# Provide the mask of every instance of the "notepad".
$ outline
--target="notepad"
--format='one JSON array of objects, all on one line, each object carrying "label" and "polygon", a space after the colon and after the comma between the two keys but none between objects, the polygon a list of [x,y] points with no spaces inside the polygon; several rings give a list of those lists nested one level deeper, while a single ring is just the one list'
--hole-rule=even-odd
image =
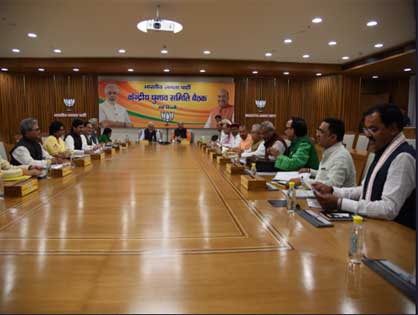
[{"label": "notepad", "polygon": [[[306,190],[296,189],[296,198],[315,198],[315,196],[312,190]],[[283,193],[288,194],[288,192],[287,190],[283,190]]]},{"label": "notepad", "polygon": [[291,179],[296,178],[300,178],[300,174],[296,171],[292,171],[290,172],[277,172],[274,178],[273,177],[273,181],[288,181]]},{"label": "notepad", "polygon": [[318,201],[314,198],[308,198],[306,199],[308,207],[312,208],[316,208],[320,209],[322,208]]}]

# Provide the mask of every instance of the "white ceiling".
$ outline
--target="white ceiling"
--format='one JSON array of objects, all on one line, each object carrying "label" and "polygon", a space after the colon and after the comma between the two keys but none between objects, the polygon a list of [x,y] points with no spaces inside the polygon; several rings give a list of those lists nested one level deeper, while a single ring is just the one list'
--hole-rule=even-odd
[{"label": "white ceiling", "polygon": [[[164,0],[160,1],[130,0],[0,0],[0,57],[120,57],[197,58],[255,60],[267,60],[289,62],[346,63],[340,57],[347,55],[353,60],[415,39],[415,8],[413,0],[225,0]],[[161,5],[160,14],[162,18],[176,20],[183,24],[184,30],[177,34],[162,32],[141,33],[135,26],[140,20],[154,18],[157,3]],[[372,29],[365,24],[372,19],[377,20],[380,24]],[[315,25],[310,21],[317,16],[323,17],[323,22]],[[29,32],[38,33],[38,38],[32,40],[25,35]],[[60,48],[64,52],[60,55],[52,54],[52,48]],[[282,40],[288,37],[293,39],[293,44],[285,45]],[[164,44],[170,52],[166,55],[159,54]],[[12,47],[22,49],[19,55],[11,53]],[[127,52],[124,56],[117,53],[118,48],[125,48]],[[372,47],[377,42],[383,43],[385,47],[378,49]],[[203,55],[204,48],[213,51],[210,56]],[[329,40],[337,40],[337,46],[328,46]],[[268,51],[273,51],[273,56],[268,58],[263,55]],[[304,53],[311,54],[310,60],[301,58]]]}]

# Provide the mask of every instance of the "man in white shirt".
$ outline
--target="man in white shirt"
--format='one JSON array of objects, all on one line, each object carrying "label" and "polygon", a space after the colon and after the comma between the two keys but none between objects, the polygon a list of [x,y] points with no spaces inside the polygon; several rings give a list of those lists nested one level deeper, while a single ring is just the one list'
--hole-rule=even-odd
[{"label": "man in white shirt", "polygon": [[397,221],[399,223],[415,229],[416,208],[415,199],[416,177],[416,152],[407,142],[402,132],[404,121],[399,107],[389,104],[383,104],[369,109],[364,115],[364,132],[370,141],[369,148],[375,152],[375,157],[368,171],[365,179],[360,186],[351,188],[338,188],[319,183],[311,184],[316,191],[317,198],[322,207],[327,210],[342,210],[371,217]]},{"label": "man in white shirt", "polygon": [[120,91],[119,86],[115,84],[107,84],[104,90],[106,98],[104,102],[99,105],[99,120],[101,127],[106,128],[106,127],[113,128],[131,128],[132,124],[126,109],[122,106],[117,103]]},{"label": "man in white shirt", "polygon": [[287,145],[284,139],[277,134],[274,126],[272,122],[268,121],[261,122],[261,129],[260,131],[262,135],[264,141],[262,145],[264,149],[265,153],[265,157],[264,158],[272,161],[276,160],[277,156],[284,154],[287,150]]},{"label": "man in white shirt", "polygon": [[245,164],[245,162],[246,158],[253,157],[257,158],[262,159],[265,157],[265,151],[264,142],[262,138],[261,131],[261,125],[259,124],[253,124],[252,127],[251,131],[251,135],[253,142],[250,148],[249,149],[244,151],[241,155],[241,162]]},{"label": "man in white shirt", "polygon": [[22,137],[19,141],[13,148],[10,152],[11,160],[11,165],[26,165],[44,168],[48,167],[48,159],[53,163],[62,163],[62,159],[51,156],[43,147],[40,143],[40,129],[37,120],[33,118],[26,118],[21,121],[20,125],[20,129]]},{"label": "man in white shirt", "polygon": [[84,151],[88,151],[92,149],[94,147],[89,145],[88,146],[86,137],[82,134],[84,126],[84,122],[78,119],[74,119],[72,123],[72,127],[71,131],[65,138],[65,144],[68,150],[68,151],[80,154],[84,154]]},{"label": "man in white shirt", "polygon": [[[341,187],[352,187],[356,185],[356,176],[354,163],[350,153],[345,148],[342,142],[344,137],[345,129],[344,122],[338,119],[332,118],[326,118],[321,123],[317,130],[316,134],[318,142],[324,149],[323,155],[319,165],[319,169],[317,170],[306,168],[299,170],[299,173],[304,173],[303,178],[308,184],[312,184],[314,182],[319,182],[330,186]],[[299,178],[290,180],[295,182],[296,185],[300,185],[301,181]]]},{"label": "man in white shirt", "polygon": [[[161,142],[162,140],[161,132],[155,128],[155,126],[153,122],[149,122],[147,128],[140,130],[139,136],[139,140],[147,140],[151,142]],[[168,141],[168,139],[165,140]]]}]

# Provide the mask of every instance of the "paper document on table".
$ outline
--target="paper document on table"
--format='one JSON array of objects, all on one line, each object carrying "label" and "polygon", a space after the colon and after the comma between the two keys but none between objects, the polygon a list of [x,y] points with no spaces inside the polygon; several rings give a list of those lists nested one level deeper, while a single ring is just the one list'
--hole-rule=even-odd
[{"label": "paper document on table", "polygon": [[316,199],[312,198],[307,198],[307,203],[308,207],[313,208],[317,208],[321,209],[322,208],[318,201]]},{"label": "paper document on table", "polygon": [[288,181],[293,178],[300,178],[300,174],[296,171],[292,171],[288,172],[277,172],[274,178],[273,177],[273,181]]},{"label": "paper document on table", "polygon": [[[315,198],[315,196],[312,190],[306,190],[296,189],[296,197],[299,198]],[[283,194],[284,192],[287,196],[288,191],[287,190],[283,190]]]}]

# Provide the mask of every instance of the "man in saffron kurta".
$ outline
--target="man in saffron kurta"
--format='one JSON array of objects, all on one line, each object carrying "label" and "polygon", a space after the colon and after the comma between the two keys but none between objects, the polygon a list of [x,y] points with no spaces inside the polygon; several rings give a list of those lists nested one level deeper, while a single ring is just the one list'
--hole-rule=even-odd
[{"label": "man in saffron kurta", "polygon": [[234,107],[234,106],[229,104],[229,92],[225,89],[221,88],[219,92],[218,97],[218,107],[213,108],[210,112],[209,115],[207,122],[205,124],[204,128],[216,128],[217,126],[216,116],[221,116],[223,120],[224,119],[228,119],[229,121],[233,121]]}]

